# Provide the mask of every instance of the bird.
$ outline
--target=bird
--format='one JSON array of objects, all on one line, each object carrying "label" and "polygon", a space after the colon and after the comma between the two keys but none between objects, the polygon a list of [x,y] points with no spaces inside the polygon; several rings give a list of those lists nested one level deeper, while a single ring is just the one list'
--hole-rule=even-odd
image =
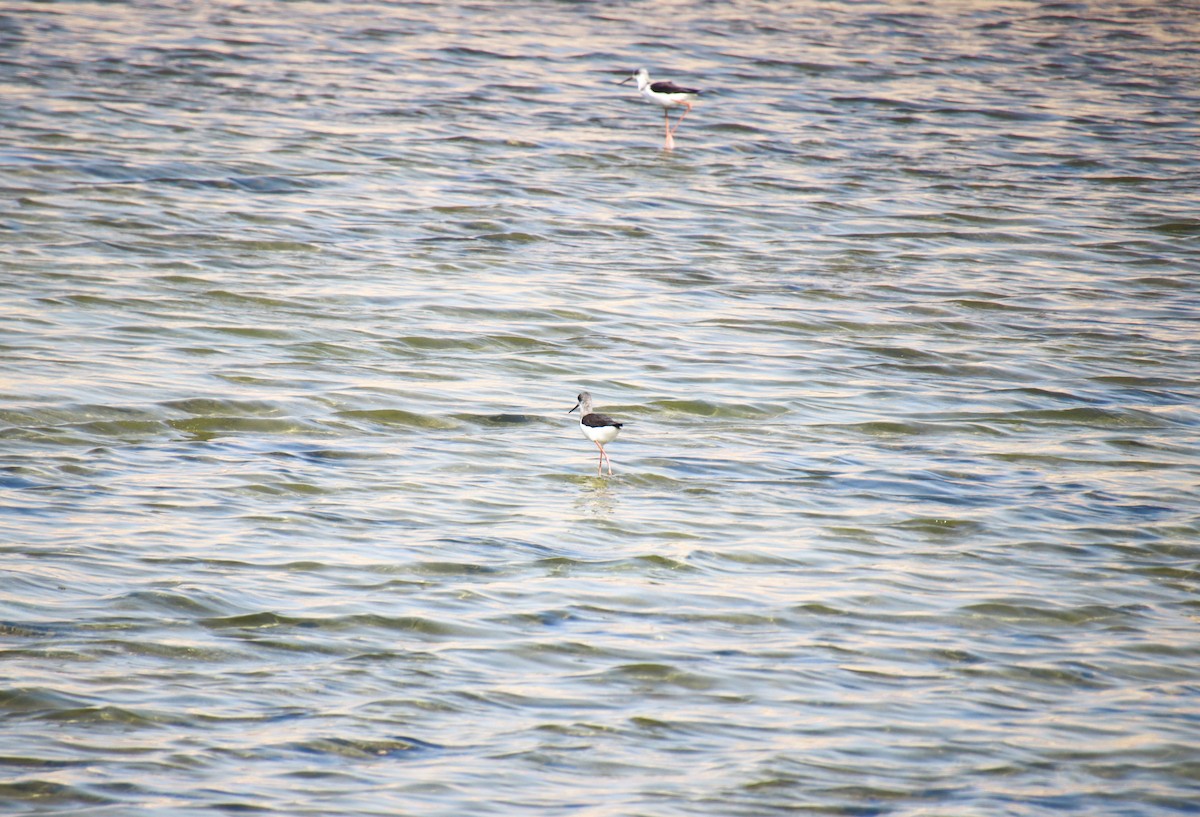
[{"label": "bird", "polygon": [[[673,135],[684,118],[690,112],[693,99],[702,92],[696,89],[682,87],[670,81],[651,82],[647,68],[639,68],[630,76],[618,83],[622,85],[636,80],[638,90],[644,98],[662,106],[664,111],[664,122],[666,134],[665,149],[672,150],[674,145]],[[670,125],[669,109],[680,105],[685,109],[673,129]]]},{"label": "bird", "polygon": [[566,413],[571,413],[578,409],[581,410],[580,423],[580,428],[583,434],[596,445],[600,453],[600,459],[598,463],[598,476],[602,476],[602,466],[604,462],[608,462],[609,476],[613,474],[611,462],[604,449],[604,445],[614,440],[618,435],[624,424],[616,421],[604,414],[593,413],[592,406],[592,396],[586,390],[577,395],[577,404]]}]

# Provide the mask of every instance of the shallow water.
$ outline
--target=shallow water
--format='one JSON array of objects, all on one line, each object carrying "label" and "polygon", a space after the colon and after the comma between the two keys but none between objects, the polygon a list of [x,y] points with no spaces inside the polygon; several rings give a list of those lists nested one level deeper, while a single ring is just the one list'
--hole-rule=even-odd
[{"label": "shallow water", "polygon": [[[15,4],[0,13],[0,353],[0,742],[0,802],[8,813],[132,814],[865,815],[1161,815],[1199,812],[1200,330],[1199,6],[1122,3],[808,4]],[[614,82],[636,67],[707,90],[664,153],[660,113]],[[597,479],[595,451],[566,412],[582,388],[627,426],[610,448],[616,476]]]}]

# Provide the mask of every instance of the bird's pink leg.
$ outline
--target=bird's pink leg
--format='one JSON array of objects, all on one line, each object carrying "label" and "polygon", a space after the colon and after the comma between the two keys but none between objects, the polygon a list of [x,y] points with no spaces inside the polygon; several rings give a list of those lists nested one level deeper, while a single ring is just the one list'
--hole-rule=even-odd
[{"label": "bird's pink leg", "polygon": [[609,476],[613,475],[611,461],[603,447],[600,443],[593,441],[597,446],[600,451],[601,459],[598,465],[598,475],[601,475],[600,467],[602,463],[607,461],[609,469]]},{"label": "bird's pink leg", "polygon": [[664,150],[672,151],[674,147],[673,132],[670,126],[669,113],[668,109],[664,107],[664,115],[665,137]]},{"label": "bird's pink leg", "polygon": [[681,115],[676,123],[674,128],[671,129],[671,134],[672,136],[688,113],[690,113],[692,106],[690,102],[684,101],[681,104],[685,106],[685,110]]}]

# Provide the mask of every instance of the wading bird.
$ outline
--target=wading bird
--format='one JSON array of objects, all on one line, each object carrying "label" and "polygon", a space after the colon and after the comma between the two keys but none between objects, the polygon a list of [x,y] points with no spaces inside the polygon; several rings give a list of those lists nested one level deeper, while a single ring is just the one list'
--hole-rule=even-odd
[{"label": "wading bird", "polygon": [[568,413],[581,409],[580,428],[583,434],[596,445],[600,453],[600,459],[598,465],[598,476],[602,475],[601,468],[604,462],[608,461],[609,475],[612,476],[612,466],[603,446],[615,439],[624,425],[603,414],[593,413],[592,406],[592,398],[589,392],[583,391],[577,397],[577,404]]},{"label": "wading bird", "polygon": [[[618,83],[623,85],[631,81],[636,81],[638,90],[647,100],[662,106],[664,111],[665,141],[664,150],[672,150],[674,146],[673,134],[692,107],[692,100],[702,92],[696,89],[681,87],[670,81],[651,82],[646,68],[639,68],[635,73]],[[673,129],[670,124],[669,115],[670,107],[682,106],[684,110]]]}]

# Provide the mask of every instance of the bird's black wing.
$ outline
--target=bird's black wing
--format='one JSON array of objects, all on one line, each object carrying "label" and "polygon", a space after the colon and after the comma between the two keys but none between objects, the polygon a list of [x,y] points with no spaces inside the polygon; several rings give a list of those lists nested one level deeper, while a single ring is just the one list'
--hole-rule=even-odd
[{"label": "bird's black wing", "polygon": [[670,81],[661,81],[650,84],[650,88],[653,92],[665,94],[675,94],[679,93],[688,94],[701,94],[700,90],[682,87]]},{"label": "bird's black wing", "polygon": [[594,413],[583,416],[581,421],[583,425],[594,428],[608,427],[613,426],[619,429],[624,425],[615,421],[606,415]]}]

